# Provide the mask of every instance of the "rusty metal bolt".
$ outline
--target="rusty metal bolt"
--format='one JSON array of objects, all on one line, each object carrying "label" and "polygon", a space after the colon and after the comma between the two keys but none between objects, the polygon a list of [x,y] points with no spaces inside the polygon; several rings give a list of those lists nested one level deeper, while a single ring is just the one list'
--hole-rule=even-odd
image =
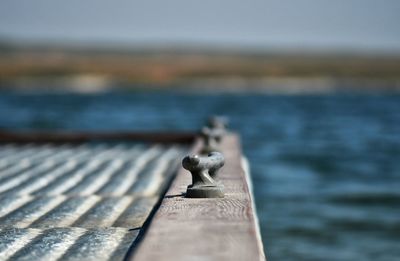
[{"label": "rusty metal bolt", "polygon": [[224,158],[222,154],[218,152],[213,152],[206,156],[197,156],[199,155],[186,156],[182,161],[182,167],[191,172],[192,178],[192,184],[187,187],[186,197],[191,198],[220,198],[224,197],[223,185],[215,180],[219,170],[224,164]]}]

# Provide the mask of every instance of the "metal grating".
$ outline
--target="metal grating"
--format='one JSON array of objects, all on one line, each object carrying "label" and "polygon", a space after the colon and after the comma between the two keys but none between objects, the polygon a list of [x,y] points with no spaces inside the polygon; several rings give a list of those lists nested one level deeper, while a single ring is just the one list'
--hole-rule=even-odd
[{"label": "metal grating", "polygon": [[35,144],[18,145],[8,144],[0,146],[0,260],[122,260],[136,236],[178,166],[179,160],[187,149],[176,145],[171,146],[125,143],[115,144],[98,144],[67,145]]}]

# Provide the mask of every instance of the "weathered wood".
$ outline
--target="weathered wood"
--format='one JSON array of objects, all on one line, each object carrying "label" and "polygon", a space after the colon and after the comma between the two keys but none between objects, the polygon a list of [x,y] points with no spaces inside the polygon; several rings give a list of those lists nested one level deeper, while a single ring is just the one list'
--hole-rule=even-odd
[{"label": "weathered wood", "polygon": [[[239,140],[235,134],[229,134],[222,140],[221,149],[226,161],[225,165],[218,176],[225,186],[225,198],[201,199],[186,198],[182,195],[186,190],[187,185],[191,184],[191,174],[181,167],[176,178],[166,194],[161,204],[149,226],[140,244],[128,254],[128,259],[140,261],[179,260],[265,260],[264,254],[260,240],[257,222],[250,192],[243,166]],[[199,142],[194,150],[199,150]]]},{"label": "weathered wood", "polygon": [[30,142],[41,143],[80,143],[94,141],[136,141],[160,143],[192,143],[194,140],[197,134],[192,132],[28,132],[22,132],[16,133],[14,132],[0,131],[0,143],[26,143]]},{"label": "weathered wood", "polygon": [[136,239],[141,228],[169,184],[178,167],[177,161],[187,150],[187,146],[176,144],[129,142],[119,140],[111,144],[107,142],[75,144],[36,144],[1,144],[0,149],[0,260],[10,259],[29,260],[122,260],[131,245]]}]

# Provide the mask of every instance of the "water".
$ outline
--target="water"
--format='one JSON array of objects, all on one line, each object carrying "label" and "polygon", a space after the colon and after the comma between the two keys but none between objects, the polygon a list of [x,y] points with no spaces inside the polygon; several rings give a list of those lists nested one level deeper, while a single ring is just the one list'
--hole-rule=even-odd
[{"label": "water", "polygon": [[241,133],[244,150],[250,161],[256,200],[266,252],[269,260],[399,260],[400,256],[400,95],[351,95],[313,96],[270,96],[243,94],[229,94],[197,95],[170,93],[112,93],[93,95],[67,95],[51,94],[29,95],[2,93],[0,97],[0,128],[15,130],[44,129],[83,130],[181,130],[198,129],[210,114],[224,114],[231,118],[230,128]]}]

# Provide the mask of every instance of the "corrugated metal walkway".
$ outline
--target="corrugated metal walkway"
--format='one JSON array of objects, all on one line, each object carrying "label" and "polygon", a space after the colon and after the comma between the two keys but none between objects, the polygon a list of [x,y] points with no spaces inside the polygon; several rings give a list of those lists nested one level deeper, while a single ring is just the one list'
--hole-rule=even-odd
[{"label": "corrugated metal walkway", "polygon": [[36,144],[16,145],[10,144],[0,145],[0,260],[121,260],[137,236],[141,227],[159,198],[172,175],[177,170],[178,164],[187,149],[181,146],[168,146],[131,143],[102,143],[98,144],[64,145]]}]

